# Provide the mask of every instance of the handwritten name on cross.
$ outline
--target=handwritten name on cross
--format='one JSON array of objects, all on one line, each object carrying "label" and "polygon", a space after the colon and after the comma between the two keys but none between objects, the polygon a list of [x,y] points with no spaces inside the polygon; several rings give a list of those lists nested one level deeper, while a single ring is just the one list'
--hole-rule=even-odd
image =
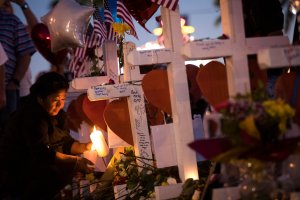
[{"label": "handwritten name on cross", "polygon": [[128,102],[132,131],[134,144],[135,154],[140,157],[148,159],[143,162],[138,163],[143,166],[149,164],[153,165],[152,160],[152,154],[150,141],[147,120],[145,108],[144,101],[142,94],[141,87],[126,83],[122,83],[124,84],[113,85],[97,86],[93,86],[89,88],[87,92],[89,100],[94,101],[108,99],[124,97],[128,97]]},{"label": "handwritten name on cross", "polygon": [[185,45],[184,46],[182,52],[185,57],[190,60],[197,59],[207,59],[221,57],[225,57],[226,61],[227,76],[228,80],[229,95],[234,96],[238,93],[244,94],[245,93],[250,92],[250,82],[247,56],[252,55],[257,53],[259,49],[270,47],[276,47],[289,44],[288,37],[282,36],[254,37],[256,38],[245,38],[244,22],[243,17],[242,0],[221,0],[220,2],[222,25],[223,33],[229,37],[229,39],[219,40],[197,41],[191,42]]},{"label": "handwritten name on cross", "polygon": [[[168,64],[167,68],[170,92],[170,95],[172,107],[173,129],[175,144],[175,148],[177,163],[179,170],[179,174],[182,181],[186,180],[188,178],[198,179],[198,173],[196,157],[196,153],[188,147],[188,143],[194,141],[191,113],[186,71],[185,65],[181,55],[178,53],[182,47],[181,40],[174,40],[175,43],[167,42],[173,38],[181,38],[180,16],[179,11],[171,11],[162,7],[161,9],[162,17],[164,22],[164,26],[171,30],[164,30],[163,33],[168,32],[170,37],[165,36],[166,46],[168,48],[161,49],[136,51],[134,46],[128,46],[124,53],[124,59],[127,66],[127,73],[131,75],[123,74],[131,80],[140,80],[141,76],[139,72],[139,66],[166,63]],[[125,78],[125,80],[129,80]]]},{"label": "handwritten name on cross", "polygon": [[[128,69],[124,71],[124,81],[128,82],[133,81],[141,81],[145,74],[140,74],[140,70],[143,66],[146,68],[153,64],[159,64],[171,62],[171,57],[172,53],[171,50],[167,49],[145,50],[137,51],[134,42],[127,42],[123,44],[124,62],[124,69]],[[157,168],[163,168],[177,165],[175,141],[172,124],[165,124],[161,125],[150,126],[152,149],[156,163],[155,163]]]}]

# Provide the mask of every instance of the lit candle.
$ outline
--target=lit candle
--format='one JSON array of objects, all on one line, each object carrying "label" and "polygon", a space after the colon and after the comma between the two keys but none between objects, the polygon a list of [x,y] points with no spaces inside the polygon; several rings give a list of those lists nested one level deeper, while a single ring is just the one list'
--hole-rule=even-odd
[{"label": "lit candle", "polygon": [[93,145],[97,152],[99,157],[104,157],[108,155],[109,151],[108,145],[107,145],[104,137],[101,131],[97,130],[94,125],[94,129],[93,131],[90,135],[91,140],[93,144]]}]

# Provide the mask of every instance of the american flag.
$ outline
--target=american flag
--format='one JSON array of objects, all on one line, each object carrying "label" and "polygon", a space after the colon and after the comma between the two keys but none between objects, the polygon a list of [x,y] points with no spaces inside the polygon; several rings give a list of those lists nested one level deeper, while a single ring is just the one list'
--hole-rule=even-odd
[{"label": "american flag", "polygon": [[114,31],[112,25],[114,22],[111,12],[109,8],[109,5],[107,0],[104,0],[104,21],[106,26],[107,34],[107,39],[110,40],[116,40],[116,36]]},{"label": "american flag", "polygon": [[96,40],[98,41],[98,45],[96,45],[100,47],[103,43],[106,38],[107,32],[106,28],[103,23],[101,18],[99,8],[96,7],[93,15],[94,21],[94,34],[96,34],[97,38]]},{"label": "american flag", "polygon": [[[82,47],[77,47],[75,48],[73,56],[69,64],[69,71],[73,73],[74,77],[74,78],[79,76],[79,71],[81,71],[80,68],[84,67],[82,66],[84,62],[83,62],[85,57],[87,48],[88,48],[88,45],[85,41],[85,45]],[[86,37],[91,37],[87,35],[86,35]]]},{"label": "american flag", "polygon": [[89,23],[88,27],[85,37],[85,45],[87,48],[91,48],[95,47],[98,41],[97,39],[97,35],[94,33],[94,29],[92,25],[90,24]]},{"label": "american flag", "polygon": [[124,22],[128,24],[130,26],[131,30],[131,34],[138,39],[137,33],[136,33],[134,25],[132,21],[131,16],[128,10],[125,6],[123,2],[123,0],[117,0],[117,17],[121,18],[123,21]]},{"label": "american flag", "polygon": [[85,54],[86,50],[86,46],[82,48],[78,47],[76,48],[72,59],[69,65],[69,71],[73,73],[73,77],[75,78],[80,76],[81,72],[82,70],[83,72],[84,64]]},{"label": "american flag", "polygon": [[84,71],[85,63],[87,62],[88,56],[86,56],[87,49],[90,48],[101,47],[103,43],[106,38],[106,29],[102,22],[99,9],[97,8],[96,7],[93,15],[93,19],[94,25],[95,26],[89,25],[84,39],[85,40],[84,45],[84,47],[78,47],[76,48],[72,59],[69,65],[69,71],[73,73],[74,74],[74,78],[79,77]]},{"label": "american flag", "polygon": [[165,7],[174,11],[176,10],[179,0],[151,0],[152,2]]}]

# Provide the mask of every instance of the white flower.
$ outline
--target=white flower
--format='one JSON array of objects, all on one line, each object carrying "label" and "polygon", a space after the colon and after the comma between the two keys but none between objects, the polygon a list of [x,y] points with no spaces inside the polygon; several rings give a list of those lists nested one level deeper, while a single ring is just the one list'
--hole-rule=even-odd
[{"label": "white flower", "polygon": [[122,177],[127,177],[127,174],[125,169],[124,169],[118,174]]},{"label": "white flower", "polygon": [[122,161],[126,161],[126,156],[122,154],[121,155],[121,159]]},{"label": "white flower", "polygon": [[119,166],[117,166],[121,169],[124,169],[124,164],[119,164]]},{"label": "white flower", "polygon": [[171,185],[172,184],[177,184],[177,182],[175,178],[169,177],[167,179],[167,183]]},{"label": "white flower", "polygon": [[72,190],[72,186],[69,184],[65,186],[64,189],[69,191]]}]

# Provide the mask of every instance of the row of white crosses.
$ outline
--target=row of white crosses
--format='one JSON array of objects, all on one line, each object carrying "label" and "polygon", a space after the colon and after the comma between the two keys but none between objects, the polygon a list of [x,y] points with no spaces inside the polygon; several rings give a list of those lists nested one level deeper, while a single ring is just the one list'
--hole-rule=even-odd
[{"label": "row of white crosses", "polygon": [[[170,63],[168,67],[168,75],[175,78],[169,78],[169,84],[172,85],[170,92],[173,100],[172,106],[173,120],[173,132],[176,132],[174,139],[175,147],[173,151],[176,155],[178,166],[181,162],[181,166],[179,166],[180,176],[183,181],[189,178],[198,179],[198,175],[196,159],[196,153],[186,145],[194,140],[193,133],[187,79],[184,62],[179,49],[182,45],[174,45],[170,39],[169,44],[176,47],[164,50],[146,51],[136,52],[133,44],[128,43],[124,48],[125,59],[124,74],[124,83],[112,85],[100,86],[93,86],[88,89],[88,96],[90,100],[99,100],[123,97],[128,97],[128,101],[135,152],[137,156],[149,159],[149,165],[152,158],[152,152],[145,109],[143,93],[140,86],[131,84],[132,81],[139,81],[141,78],[138,65],[145,65],[163,63]],[[170,186],[168,191],[165,187],[163,188],[156,187],[156,198],[161,199],[176,197],[180,194],[181,184],[176,187]],[[175,12],[176,16],[172,26],[177,25],[176,29],[168,32],[177,32],[179,36],[173,36],[176,38],[181,38],[180,19],[179,13]],[[163,16],[163,20],[171,22],[171,18],[170,11],[166,9],[162,9]],[[175,114],[176,109],[178,114]],[[134,57],[137,59],[132,59]],[[143,165],[143,163],[138,164]]]},{"label": "row of white crosses", "polygon": [[[245,38],[244,25],[241,0],[221,0],[221,10],[222,24],[223,32],[231,39],[220,40],[196,41],[183,45],[181,39],[180,15],[178,10],[174,12],[164,8],[161,8],[162,19],[164,22],[163,32],[165,40],[165,49],[162,50],[136,51],[134,46],[126,48],[125,54],[124,83],[113,85],[101,86],[93,85],[88,90],[88,95],[90,100],[96,100],[123,97],[128,97],[130,116],[135,149],[137,156],[152,159],[152,152],[144,103],[143,93],[140,86],[130,84],[131,81],[140,80],[138,68],[137,65],[145,65],[161,63],[168,63],[167,70],[169,83],[173,122],[172,127],[174,135],[174,150],[181,180],[184,181],[189,178],[198,179],[198,172],[196,158],[196,153],[188,147],[188,144],[194,140],[190,107],[188,86],[184,59],[192,60],[225,57],[226,59],[226,64],[230,97],[240,93],[250,92],[250,84],[248,68],[247,55],[255,54],[262,48],[289,44],[288,38],[283,36],[276,36],[260,38]],[[164,196],[165,194],[156,194],[158,199],[172,198],[172,194],[168,191],[164,190],[169,196]]]},{"label": "row of white crosses", "polygon": [[242,4],[242,0],[220,0],[221,11],[222,27],[223,33],[230,38],[226,40],[215,40],[199,42],[193,42],[184,46],[182,52],[187,59],[206,59],[218,57],[225,57],[229,91],[229,96],[234,96],[239,93],[242,94],[250,92],[250,83],[247,56],[255,54],[261,49],[264,49],[268,47],[278,47],[289,44],[289,39],[285,36],[275,36],[261,37],[245,38],[245,33],[243,15]]}]

